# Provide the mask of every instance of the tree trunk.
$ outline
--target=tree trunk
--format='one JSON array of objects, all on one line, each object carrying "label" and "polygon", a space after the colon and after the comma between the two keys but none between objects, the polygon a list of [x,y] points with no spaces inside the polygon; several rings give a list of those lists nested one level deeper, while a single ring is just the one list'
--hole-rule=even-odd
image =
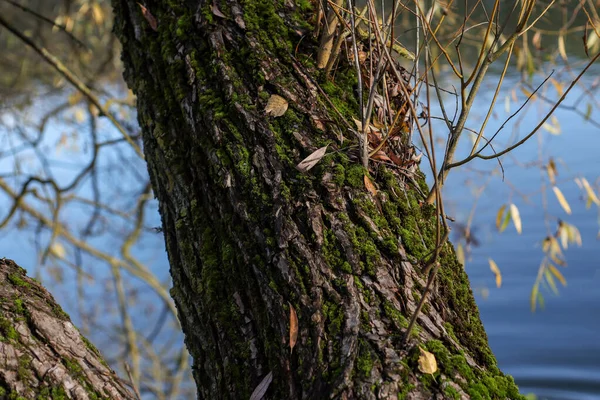
[{"label": "tree trunk", "polygon": [[19,267],[12,260],[0,259],[0,399],[74,399],[78,400],[99,399],[133,400],[135,398],[115,373],[107,365],[96,348],[80,334],[50,294],[37,282],[25,275],[25,270]]},{"label": "tree trunk", "polygon": [[[339,134],[352,135],[336,127],[334,107],[349,119],[357,114],[354,70],[341,63],[333,81],[325,81],[315,69],[316,40],[310,37],[313,3],[306,0],[146,1],[143,8],[134,0],[114,1],[115,30],[123,46],[126,82],[137,96],[138,114],[151,181],[159,203],[174,287],[172,292],[190,351],[199,399],[249,399],[254,390],[255,398],[278,399],[521,398],[512,379],[500,373],[490,349],[466,275],[448,242],[441,251],[441,270],[406,345],[402,340],[425,285],[422,267],[435,242],[436,218],[434,208],[421,202],[427,189],[421,172],[412,181],[385,165],[372,165],[370,176],[378,191],[365,190],[364,170],[353,150],[339,144]],[[327,144],[329,153],[309,172],[299,172],[294,166],[314,151]],[[439,368],[432,376],[419,371],[420,348],[435,354]],[[284,98],[290,106],[280,118],[264,112],[268,101],[275,94]],[[299,335],[292,351],[290,343],[295,321],[289,314],[295,309]],[[317,81],[327,93],[329,100],[318,90]]]}]

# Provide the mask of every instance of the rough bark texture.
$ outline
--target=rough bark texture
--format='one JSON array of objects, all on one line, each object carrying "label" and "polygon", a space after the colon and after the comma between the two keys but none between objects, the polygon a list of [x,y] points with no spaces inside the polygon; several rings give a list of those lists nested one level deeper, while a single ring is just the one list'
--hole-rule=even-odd
[{"label": "rough bark texture", "polygon": [[[188,348],[194,360],[193,371],[200,399],[248,399],[264,377],[273,374],[264,399],[520,398],[512,378],[502,375],[490,350],[467,277],[448,243],[441,250],[442,267],[432,293],[406,346],[400,342],[425,284],[421,269],[435,242],[435,208],[421,203],[421,192],[428,193],[421,173],[416,176],[417,186],[387,166],[373,166],[370,174],[378,189],[376,196],[366,190],[363,181],[365,171],[350,151],[341,147],[332,108],[313,84],[318,80],[334,104],[347,118],[357,114],[353,70],[341,66],[332,83],[320,78],[314,68],[315,40],[302,34],[311,31],[312,3],[305,0],[145,1],[149,15],[144,16],[135,0],[114,0],[115,31],[122,43],[126,82],[138,97],[138,114],[151,181],[159,203],[174,285],[172,294],[178,308]],[[328,143],[330,153],[311,171],[301,174],[293,166],[316,149]],[[435,354],[440,369],[433,376],[418,372],[419,346]],[[264,110],[269,97],[275,93],[289,101],[289,109],[279,119],[266,116]],[[299,338],[293,351],[289,351],[290,306],[298,313]],[[153,16],[159,24],[155,31],[150,23]]]},{"label": "rough bark texture", "polygon": [[13,399],[22,400],[29,399],[44,400],[75,399],[79,400],[96,399],[134,399],[134,397],[115,373],[109,368],[96,348],[82,336],[50,294],[38,283],[25,275],[25,270],[19,267],[12,260],[0,259],[0,399]]}]

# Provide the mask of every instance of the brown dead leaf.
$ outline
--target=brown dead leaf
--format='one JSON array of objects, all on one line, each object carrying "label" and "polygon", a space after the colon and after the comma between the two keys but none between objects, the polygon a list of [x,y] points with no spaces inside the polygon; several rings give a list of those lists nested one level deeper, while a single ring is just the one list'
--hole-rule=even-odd
[{"label": "brown dead leaf", "polygon": [[431,353],[419,347],[421,354],[418,361],[419,363],[418,368],[422,373],[431,374],[435,373],[437,370],[437,362],[435,358],[434,354]]},{"label": "brown dead leaf", "polygon": [[297,314],[294,307],[293,307],[290,302],[289,307],[290,305],[290,325],[289,338],[290,352],[292,352],[296,344],[298,335],[298,321]]},{"label": "brown dead leaf", "polygon": [[138,2],[137,4],[138,4],[141,10],[144,17],[147,21],[152,29],[157,32],[157,29],[158,23],[156,19],[145,6]]},{"label": "brown dead leaf", "polygon": [[401,158],[395,154],[394,153],[390,153],[389,156],[394,164],[398,166],[402,166],[405,164]]},{"label": "brown dead leaf", "polygon": [[371,156],[372,159],[380,161],[389,162],[391,163],[392,161],[388,156],[388,155],[381,150],[380,150]]},{"label": "brown dead leaf", "polygon": [[265,113],[270,116],[277,117],[284,115],[288,108],[288,103],[286,99],[276,94],[270,96],[270,97],[265,108]]},{"label": "brown dead leaf", "polygon": [[364,183],[367,190],[374,196],[378,195],[377,194],[377,190],[375,186],[372,182],[370,178],[366,175],[364,175]]},{"label": "brown dead leaf", "polygon": [[306,172],[312,168],[322,159],[326,152],[328,145],[323,147],[316,150],[307,157],[300,162],[296,167],[297,170],[301,172]]}]

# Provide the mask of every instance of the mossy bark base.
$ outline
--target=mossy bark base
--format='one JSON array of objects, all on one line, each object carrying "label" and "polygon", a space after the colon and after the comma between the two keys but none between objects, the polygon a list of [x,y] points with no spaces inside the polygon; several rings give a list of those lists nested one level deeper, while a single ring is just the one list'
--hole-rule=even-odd
[{"label": "mossy bark base", "polygon": [[[425,282],[421,269],[434,244],[436,219],[433,208],[422,204],[419,192],[427,192],[422,175],[417,176],[420,191],[384,165],[368,171],[379,190],[375,197],[364,188],[364,171],[352,151],[341,150],[334,114],[315,85],[318,75],[313,68],[316,41],[303,34],[310,32],[311,2],[262,0],[218,1],[146,1],[145,6],[159,23],[155,32],[134,0],[114,1],[115,30],[123,46],[126,82],[138,97],[138,114],[151,181],[159,203],[174,286],[172,290],[190,353],[194,359],[193,372],[201,399],[247,399],[266,374],[274,374],[264,398],[275,399],[520,398],[513,381],[500,372],[490,349],[467,278],[449,243],[442,248],[440,275],[406,346],[401,342]],[[345,116],[356,112],[352,70],[341,67],[335,81],[321,85]],[[418,346],[429,349],[439,360],[440,370],[432,376],[418,372]],[[329,144],[330,153],[311,171],[302,174],[293,167],[317,148]],[[273,93],[285,98],[290,106],[281,118],[265,116],[264,107]],[[289,341],[290,306],[298,313],[298,340],[292,352]]]}]

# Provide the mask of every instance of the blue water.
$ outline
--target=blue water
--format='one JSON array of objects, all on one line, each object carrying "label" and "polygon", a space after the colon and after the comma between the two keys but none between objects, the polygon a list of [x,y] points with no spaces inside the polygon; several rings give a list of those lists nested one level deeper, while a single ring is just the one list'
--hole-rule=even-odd
[{"label": "blue water", "polygon": [[[465,265],[472,284],[491,346],[503,371],[514,376],[523,393],[535,393],[539,399],[600,399],[600,289],[600,243],[597,238],[599,229],[598,208],[594,205],[586,210],[581,191],[574,182],[574,177],[585,177],[598,190],[597,182],[600,177],[600,129],[571,112],[559,110],[556,115],[561,123],[562,133],[557,137],[543,130],[529,142],[504,159],[505,183],[500,175],[490,177],[489,172],[497,168],[495,161],[478,160],[468,167],[452,171],[445,189],[447,212],[465,223],[473,203],[471,188],[480,186],[489,178],[489,185],[478,203],[473,223],[481,245],[472,249],[471,259]],[[560,269],[567,281],[566,287],[559,286],[559,296],[553,295],[551,291],[542,289],[546,307],[532,312],[530,308],[530,294],[543,254],[540,241],[556,229],[557,217],[578,227],[583,239],[582,247],[571,246],[564,253],[568,266]],[[537,160],[540,153],[546,162],[548,156],[563,160],[558,165],[557,185],[570,203],[573,213],[568,216],[561,208],[550,187],[546,185],[547,210],[542,207],[542,186],[545,172],[535,165],[528,168],[522,166]],[[511,223],[503,233],[498,233],[495,226],[496,213],[500,205],[513,202],[519,207],[523,225],[523,233],[519,236]],[[526,127],[534,125],[542,114],[533,108],[524,115],[520,135],[527,132]],[[493,273],[489,270],[488,258],[492,258],[502,271],[503,281],[501,288],[496,288]],[[504,110],[498,110],[499,117],[490,124],[495,127],[501,123]],[[464,155],[467,150],[464,145],[460,152]],[[588,86],[593,83],[592,77],[587,80]],[[512,133],[510,126],[505,138]],[[489,294],[485,297],[481,295],[484,290]],[[582,92],[576,91],[573,98]],[[528,195],[524,199],[519,193]]]}]

